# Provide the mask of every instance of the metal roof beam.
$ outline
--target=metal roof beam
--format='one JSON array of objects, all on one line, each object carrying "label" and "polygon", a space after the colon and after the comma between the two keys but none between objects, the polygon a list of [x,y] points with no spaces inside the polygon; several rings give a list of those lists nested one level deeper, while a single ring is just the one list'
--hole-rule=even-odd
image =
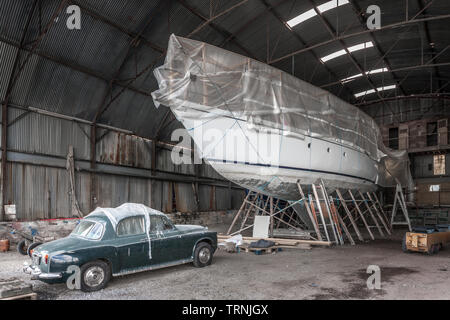
[{"label": "metal roof beam", "polygon": [[444,14],[446,15],[441,15],[419,19],[412,19],[383,26],[379,29],[370,29],[350,34],[346,34],[338,36],[332,39],[315,44],[292,52],[281,57],[276,58],[270,61],[269,60],[269,64],[273,64],[299,54],[307,52],[312,50],[335,42],[339,40],[343,40],[362,35],[396,28],[408,25],[426,22],[429,21],[435,21],[439,20],[450,19],[450,14]]},{"label": "metal roof beam", "polygon": [[243,24],[237,31],[233,33],[222,42],[218,47],[222,47],[226,45],[225,44],[234,39],[236,39],[237,35],[241,33],[250,26],[254,22],[259,18],[270,12],[272,10],[289,0],[282,0],[268,7],[267,7],[260,13]]},{"label": "metal roof beam", "polygon": [[[381,99],[383,99],[383,98],[375,85],[371,80],[368,75],[362,68],[353,56],[345,44],[343,40],[338,40],[338,41],[346,52],[347,56],[359,71],[364,76],[371,87],[376,92],[377,96]],[[324,18],[322,14],[317,8],[313,0],[309,0],[312,5],[314,10],[319,17],[321,21],[324,25],[332,38],[336,40],[336,32],[329,22]]]},{"label": "metal roof beam", "polygon": [[192,37],[192,36],[203,28],[207,25],[211,24],[213,21],[222,16],[230,12],[236,8],[248,2],[248,0],[242,0],[242,1],[228,8],[216,15],[208,19],[204,20],[204,23],[203,23],[191,32],[187,37],[188,38]]},{"label": "metal roof beam", "polygon": [[144,26],[140,32],[130,40],[125,57],[123,58],[121,63],[110,80],[106,91],[101,103],[97,109],[93,122],[95,126],[99,118],[103,115],[105,110],[104,106],[109,95],[110,96],[113,90],[113,87],[117,81],[117,78],[128,60],[131,51],[133,47],[135,48],[139,47],[140,41],[139,43],[139,38],[141,38],[143,33],[147,30],[148,27],[152,22],[155,15],[159,10],[161,5],[166,2],[164,0],[160,0],[158,4],[152,12]]},{"label": "metal roof beam", "polygon": [[108,19],[98,14],[93,11],[82,5],[77,1],[73,0],[68,0],[71,4],[79,6],[81,10],[88,14],[90,16],[94,19],[102,22],[118,30],[124,34],[125,34],[131,38],[135,38],[136,37],[150,47],[156,51],[161,53],[165,52],[165,49],[152,42],[141,35],[135,33],[128,30]]},{"label": "metal roof beam", "polygon": [[13,66],[8,82],[4,100],[2,106],[2,136],[1,141],[2,150],[1,167],[2,205],[0,219],[3,220],[5,213],[4,205],[6,200],[7,178],[6,171],[8,143],[8,116],[9,114],[8,109],[9,97],[23,69],[28,62],[31,56],[55,22],[67,0],[62,0],[50,19],[49,23],[45,27],[34,42],[31,49],[28,53],[23,62],[19,64],[20,53],[25,44],[26,35],[28,31],[37,4],[36,0],[33,3],[21,38],[19,47],[16,54]]},{"label": "metal roof beam", "polygon": [[430,93],[426,94],[416,94],[405,96],[397,96],[384,98],[380,100],[378,99],[355,104],[357,106],[366,106],[378,103],[385,101],[404,100],[419,99],[433,99],[450,100],[450,94],[444,93]]},{"label": "metal roof beam", "polygon": [[[303,46],[307,45],[305,41],[295,32],[293,30],[281,17],[273,8],[270,12],[273,16],[283,24],[288,30]],[[339,77],[331,70],[324,64],[324,67],[330,75],[332,75],[334,78],[339,79]],[[267,9],[271,6],[265,1],[267,0],[260,0],[264,5]],[[343,85],[343,89],[344,88],[352,95],[354,94],[352,90],[346,86]],[[313,52],[311,52],[311,53],[315,59],[319,62],[320,60],[318,56]],[[267,63],[270,64],[270,62]]]},{"label": "metal roof beam", "polygon": [[[446,66],[450,66],[450,62],[446,63],[434,64],[427,64],[411,66],[393,69],[389,71],[393,72],[397,72],[406,71],[423,69],[430,68],[442,67]],[[341,84],[341,81],[335,81],[337,82],[333,82],[325,84],[319,87],[324,88],[329,87],[335,85]],[[353,81],[348,81],[351,82]]]},{"label": "metal roof beam", "polygon": [[[179,3],[189,11],[196,16],[205,22],[211,20],[206,17],[202,15],[199,11],[192,7],[183,0],[177,0],[178,4]],[[232,35],[231,33],[222,28],[217,25],[212,23],[212,19],[209,23],[209,26],[217,32],[224,36],[227,40],[228,39],[233,36]],[[258,58],[236,40],[234,39],[230,39],[232,42],[250,57],[256,60],[258,60]]]},{"label": "metal roof beam", "polygon": [[[403,87],[399,85],[398,81],[395,75],[391,70],[392,68],[389,62],[386,57],[386,55],[382,50],[375,37],[372,33],[369,33],[370,36],[374,44],[374,46],[378,52],[381,57],[381,58],[385,65],[389,70],[402,93],[403,95],[407,95]],[[353,10],[357,16],[359,21],[363,28],[365,26],[365,22],[360,13],[362,12],[361,9],[354,0],[349,0],[349,2]]]},{"label": "metal roof beam", "polygon": [[[433,59],[434,61],[437,57],[436,58],[436,53],[434,45],[431,45],[432,41],[430,33],[428,26],[428,22],[424,22],[423,25],[427,42],[431,50],[432,61]],[[422,13],[422,10],[424,14],[426,13],[426,9],[430,6],[433,1],[425,5],[424,5],[422,0],[417,0],[418,5],[421,10]],[[439,79],[440,77],[439,70],[436,66],[434,69],[435,74],[438,79],[438,86],[440,87],[442,84],[440,80]]]},{"label": "metal roof beam", "polygon": [[[47,60],[63,66],[75,71],[91,76],[104,81],[108,83],[109,79],[99,74],[92,70],[88,69],[83,66],[78,65],[59,59],[53,57],[41,51],[34,51],[33,54]],[[151,94],[150,94],[135,87],[129,86],[128,88],[129,90],[139,94],[151,97]],[[16,48],[20,48],[20,46],[11,41],[4,38],[0,36],[0,41],[6,44]],[[23,47],[21,50],[24,51],[31,52],[30,48]],[[125,85],[116,82],[116,86],[125,87]]]}]

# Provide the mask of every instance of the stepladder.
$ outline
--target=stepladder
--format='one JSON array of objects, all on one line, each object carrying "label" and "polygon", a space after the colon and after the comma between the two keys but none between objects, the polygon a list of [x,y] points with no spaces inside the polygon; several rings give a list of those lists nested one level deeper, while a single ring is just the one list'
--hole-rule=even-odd
[{"label": "stepladder", "polygon": [[[400,184],[397,184],[396,187],[394,202],[391,215],[391,220],[390,222],[392,229],[394,225],[407,225],[409,229],[410,232],[412,232],[411,222],[410,221],[407,206],[402,187]],[[404,220],[404,221],[399,220],[395,220],[399,207],[403,214]]]}]

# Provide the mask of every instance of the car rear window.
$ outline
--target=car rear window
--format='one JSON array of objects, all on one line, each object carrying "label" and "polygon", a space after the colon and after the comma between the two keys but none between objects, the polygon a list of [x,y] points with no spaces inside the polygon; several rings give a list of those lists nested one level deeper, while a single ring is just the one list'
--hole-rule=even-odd
[{"label": "car rear window", "polygon": [[93,240],[97,240],[100,239],[103,233],[103,228],[104,228],[103,224],[96,222],[86,220],[82,220],[73,231],[72,234],[78,236]]},{"label": "car rear window", "polygon": [[136,217],[132,217],[126,218],[120,221],[117,228],[117,235],[120,236],[138,235],[146,233],[145,232],[145,220],[143,216],[134,216]]}]

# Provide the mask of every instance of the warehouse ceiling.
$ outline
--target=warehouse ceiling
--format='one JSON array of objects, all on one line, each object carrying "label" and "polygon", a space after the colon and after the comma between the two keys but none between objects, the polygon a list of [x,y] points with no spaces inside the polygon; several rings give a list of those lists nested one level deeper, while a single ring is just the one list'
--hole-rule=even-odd
[{"label": "warehouse ceiling", "polygon": [[[166,107],[154,108],[150,93],[158,87],[151,71],[163,62],[168,38],[171,33],[203,41],[260,60],[323,88],[351,103],[361,106],[384,100],[401,99],[412,96],[450,99],[450,2],[446,0],[377,0],[363,1],[341,0],[335,5],[328,0],[156,0],[137,1],[91,0],[66,1],[46,0],[2,0],[0,4],[0,99],[15,107],[32,107],[129,130],[140,136],[151,138],[162,137],[174,127],[179,125]],[[368,31],[365,10],[371,5],[378,5],[381,10],[381,29]],[[70,4],[81,7],[81,30],[68,30],[66,23],[70,15],[65,11]]]}]

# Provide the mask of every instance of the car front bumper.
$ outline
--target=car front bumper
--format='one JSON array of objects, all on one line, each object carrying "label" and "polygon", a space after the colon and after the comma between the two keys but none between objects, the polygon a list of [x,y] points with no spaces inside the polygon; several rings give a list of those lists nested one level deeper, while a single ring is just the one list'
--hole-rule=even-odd
[{"label": "car front bumper", "polygon": [[42,281],[51,280],[55,280],[62,279],[62,274],[60,273],[43,273],[40,269],[39,267],[32,265],[25,264],[23,268],[23,272],[27,274],[30,274],[32,280],[44,280]]}]

